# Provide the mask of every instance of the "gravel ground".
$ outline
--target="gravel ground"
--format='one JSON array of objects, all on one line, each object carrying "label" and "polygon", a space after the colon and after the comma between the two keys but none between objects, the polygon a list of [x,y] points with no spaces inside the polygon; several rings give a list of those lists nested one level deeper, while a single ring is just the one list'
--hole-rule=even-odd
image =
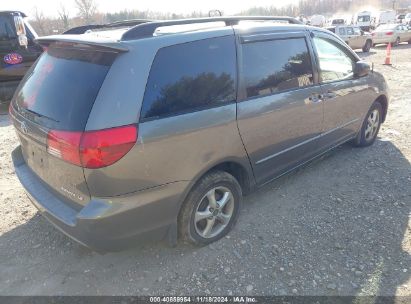
[{"label": "gravel ground", "polygon": [[17,144],[16,137],[6,115],[0,117],[0,295],[147,295],[151,294],[178,295],[358,295],[411,295],[410,263],[411,241],[409,218],[411,203],[411,45],[402,45],[392,51],[393,67],[381,65],[385,55],[385,47],[378,47],[366,56],[366,61],[375,62],[375,69],[384,73],[390,85],[392,97],[387,120],[381,130],[379,138],[372,147],[360,149],[345,145],[295,172],[272,183],[247,197],[237,225],[227,237],[207,247],[195,248],[184,244],[172,249],[163,243],[152,244],[124,252],[99,255],[75,243],[54,228],[38,214],[27,198],[13,171],[9,154]]}]

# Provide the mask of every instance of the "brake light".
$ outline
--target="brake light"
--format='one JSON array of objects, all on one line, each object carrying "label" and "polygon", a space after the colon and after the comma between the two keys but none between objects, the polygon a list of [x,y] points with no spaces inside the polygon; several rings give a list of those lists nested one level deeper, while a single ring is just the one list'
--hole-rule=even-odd
[{"label": "brake light", "polygon": [[68,162],[76,165],[81,166],[81,163],[79,151],[79,146],[82,134],[82,132],[77,132],[61,131],[53,130],[48,133],[47,142],[47,150],[50,154],[54,156],[62,159]]},{"label": "brake light", "polygon": [[90,168],[99,168],[108,166],[116,162],[129,152],[136,142],[137,138],[137,128],[134,126],[127,126],[115,128],[96,131],[85,132],[82,137],[80,147],[80,156],[83,167]]},{"label": "brake light", "polygon": [[394,32],[386,32],[386,35],[390,36],[394,34]]},{"label": "brake light", "polygon": [[94,131],[76,132],[53,130],[49,132],[47,141],[48,147],[47,149],[50,154],[55,156],[75,165],[93,169],[105,167],[114,164],[128,153],[137,141],[138,131],[136,125],[131,125],[114,128]]}]

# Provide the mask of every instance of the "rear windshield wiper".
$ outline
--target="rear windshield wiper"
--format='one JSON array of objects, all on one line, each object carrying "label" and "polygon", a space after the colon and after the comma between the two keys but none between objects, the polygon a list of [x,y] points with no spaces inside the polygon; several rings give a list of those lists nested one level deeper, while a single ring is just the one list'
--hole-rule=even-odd
[{"label": "rear windshield wiper", "polygon": [[32,110],[26,108],[22,108],[23,110],[32,114],[38,117],[45,118],[49,120],[51,120],[57,123],[59,123],[59,121],[55,119],[42,114],[36,112]]}]

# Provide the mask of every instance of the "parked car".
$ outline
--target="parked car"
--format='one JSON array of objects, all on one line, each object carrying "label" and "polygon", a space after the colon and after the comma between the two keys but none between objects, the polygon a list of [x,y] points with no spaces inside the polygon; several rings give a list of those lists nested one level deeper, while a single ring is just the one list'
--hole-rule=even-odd
[{"label": "parked car", "polygon": [[405,18],[406,14],[398,14],[396,17],[396,22],[399,23],[403,23],[403,22]]},{"label": "parked car", "polygon": [[228,233],[238,218],[243,196],[343,143],[350,141],[360,147],[372,145],[386,116],[388,104],[387,85],[382,75],[373,71],[337,36],[324,29],[302,25],[296,19],[284,17],[218,17],[214,18],[145,22],[131,27],[132,22],[114,31],[88,30],[85,34],[42,37],[37,41],[48,49],[30,70],[15,95],[10,107],[10,115],[21,144],[12,153],[15,171],[33,203],[45,217],[62,231],[79,242],[97,250],[111,250],[129,246],[147,238],[152,240],[165,238],[174,245],[178,236],[183,240],[202,245],[216,241]]},{"label": "parked car", "polygon": [[404,18],[403,20],[403,24],[406,25],[407,25],[411,26],[411,13],[407,13]]},{"label": "parked car", "polygon": [[345,19],[341,18],[334,18],[330,20],[330,25],[332,26],[345,25],[346,23]]},{"label": "parked car", "polygon": [[30,67],[43,51],[41,46],[34,41],[37,35],[28,22],[25,14],[18,11],[0,11],[0,98],[0,104],[8,103],[11,99],[20,81]]},{"label": "parked car", "polygon": [[373,44],[372,37],[370,33],[362,31],[359,27],[355,26],[339,26],[335,27],[327,27],[328,30],[334,33],[342,39],[347,44],[354,50],[357,49],[362,49],[364,53],[369,51]]},{"label": "parked car", "polygon": [[384,24],[388,24],[395,23],[396,21],[396,15],[395,11],[391,10],[382,10],[384,11],[379,11],[379,12],[375,14],[375,25],[378,26]]},{"label": "parked car", "polygon": [[362,11],[357,13],[355,21],[355,25],[359,26],[361,29],[361,30],[369,32],[369,31],[373,29],[375,25],[372,21],[372,12],[370,11]]},{"label": "parked car", "polygon": [[374,44],[386,44],[391,43],[395,46],[398,46],[402,42],[407,42],[411,45],[411,30],[408,26],[401,24],[388,24],[384,25],[380,25],[372,34]]},{"label": "parked car", "polygon": [[396,21],[396,15],[394,11],[390,10],[383,10],[374,12],[368,11],[364,11],[357,13],[356,23],[355,24],[365,31],[369,31],[373,30],[380,25],[384,24],[388,24],[395,23]]}]

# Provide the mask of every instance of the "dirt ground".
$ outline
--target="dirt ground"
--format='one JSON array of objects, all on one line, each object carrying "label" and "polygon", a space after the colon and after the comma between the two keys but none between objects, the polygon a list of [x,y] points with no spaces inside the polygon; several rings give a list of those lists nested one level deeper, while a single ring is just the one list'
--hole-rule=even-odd
[{"label": "dirt ground", "polygon": [[39,215],[26,196],[13,171],[10,154],[18,143],[13,129],[6,115],[0,115],[0,295],[248,295],[411,295],[411,235],[410,231],[411,183],[411,45],[403,44],[392,50],[393,66],[383,66],[385,47],[377,47],[368,54],[360,53],[368,62],[375,62],[375,70],[381,71],[389,82],[391,98],[387,121],[382,127],[379,138],[372,147],[361,149],[346,144],[307,166],[272,183],[247,197],[237,225],[227,237],[207,247],[199,248],[182,245],[172,249],[163,243],[152,244],[119,253],[97,254],[75,243],[58,231]]}]

